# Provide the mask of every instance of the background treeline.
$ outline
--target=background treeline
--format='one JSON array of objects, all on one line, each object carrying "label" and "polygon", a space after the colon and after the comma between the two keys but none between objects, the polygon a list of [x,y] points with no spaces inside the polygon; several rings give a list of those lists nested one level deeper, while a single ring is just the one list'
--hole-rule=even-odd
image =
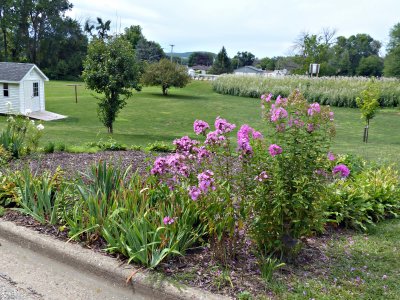
[{"label": "background treeline", "polygon": [[[51,79],[78,79],[82,72],[82,63],[86,56],[88,44],[94,37],[105,38],[111,35],[111,21],[98,18],[94,21],[89,19],[82,23],[67,16],[66,12],[72,9],[72,3],[67,0],[0,0],[0,61],[28,62],[37,64]],[[387,52],[385,57],[381,56],[382,43],[365,33],[356,34],[349,37],[337,36],[335,30],[327,28],[316,34],[305,32],[301,33],[293,44],[291,55],[274,57],[266,57],[259,59],[249,51],[239,51],[233,58],[228,57],[225,47],[216,55],[209,52],[193,52],[188,59],[173,56],[173,60],[182,64],[211,66],[209,73],[216,74],[231,73],[234,69],[249,65],[268,70],[287,69],[293,74],[306,74],[310,63],[317,63],[321,65],[320,76],[377,76],[400,77],[400,22],[390,30],[389,35],[390,40],[386,48]],[[167,57],[160,45],[156,42],[147,40],[143,35],[140,26],[132,25],[124,30],[122,35],[130,41],[135,51],[136,58],[141,62],[155,62]]]}]

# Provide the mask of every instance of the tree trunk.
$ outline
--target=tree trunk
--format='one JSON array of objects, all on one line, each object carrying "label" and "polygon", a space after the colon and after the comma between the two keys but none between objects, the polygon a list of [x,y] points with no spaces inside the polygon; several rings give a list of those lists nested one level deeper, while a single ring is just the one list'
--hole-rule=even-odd
[{"label": "tree trunk", "polygon": [[164,96],[168,95],[168,87],[164,86],[162,86],[162,91]]}]

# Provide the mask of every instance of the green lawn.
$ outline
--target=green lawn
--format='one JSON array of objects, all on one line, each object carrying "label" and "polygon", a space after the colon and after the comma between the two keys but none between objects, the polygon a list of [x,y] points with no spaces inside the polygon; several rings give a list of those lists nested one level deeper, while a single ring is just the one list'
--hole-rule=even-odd
[{"label": "green lawn", "polygon": [[343,235],[336,233],[330,237],[326,244],[326,251],[327,256],[325,260],[311,262],[294,268],[295,272],[289,276],[278,276],[269,286],[280,299],[363,299],[378,300],[399,299],[400,293],[400,220],[388,220],[379,224],[367,234],[351,232]]},{"label": "green lawn", "polygon": [[[194,119],[202,119],[212,123],[215,117],[219,115],[238,125],[245,123],[262,130],[263,126],[260,116],[259,101],[256,99],[222,95],[213,92],[210,83],[196,81],[183,89],[171,89],[169,97],[161,96],[161,88],[144,88],[142,92],[136,92],[122,111],[115,122],[113,138],[118,141],[127,145],[145,145],[150,142],[159,141],[171,142],[175,138],[185,135],[194,136],[192,126]],[[42,144],[50,141],[67,143],[71,145],[82,145],[87,142],[97,141],[101,138],[108,138],[106,130],[98,120],[96,109],[96,100],[92,92],[85,89],[83,85],[78,88],[79,102],[75,104],[73,87],[67,85],[71,82],[51,81],[46,84],[46,110],[68,115],[68,119],[46,123]],[[370,142],[366,147],[362,142],[363,125],[358,109],[334,108],[336,116],[337,136],[334,142],[333,149],[338,152],[345,152],[358,153],[370,159],[388,159],[392,161],[398,161],[400,150],[400,136],[397,131],[400,127],[400,109],[386,109],[381,111],[371,123],[370,136]],[[0,117],[0,125],[4,125],[5,117]]]}]

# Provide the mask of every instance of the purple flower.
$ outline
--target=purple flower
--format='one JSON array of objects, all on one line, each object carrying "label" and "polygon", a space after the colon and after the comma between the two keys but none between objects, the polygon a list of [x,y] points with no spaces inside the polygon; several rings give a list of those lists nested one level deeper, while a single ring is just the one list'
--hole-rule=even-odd
[{"label": "purple flower", "polygon": [[285,124],[283,123],[279,124],[277,124],[276,127],[276,131],[279,132],[284,132],[286,128]]},{"label": "purple flower", "polygon": [[201,195],[201,191],[198,187],[194,186],[190,186],[188,190],[189,190],[189,195],[193,201],[196,201]]},{"label": "purple flower", "polygon": [[173,220],[175,219],[168,216],[167,216],[163,218],[163,221],[164,225],[169,225],[173,224],[175,220]]},{"label": "purple flower", "polygon": [[272,157],[273,155],[273,157],[282,153],[282,148],[279,146],[275,144],[271,144],[269,147],[269,152]]},{"label": "purple flower", "polygon": [[215,190],[214,182],[214,178],[213,177],[214,173],[212,171],[208,170],[206,170],[206,171],[199,174],[198,175],[197,177],[199,182],[199,188],[202,192],[207,193],[211,188],[211,190]]},{"label": "purple flower", "polygon": [[173,143],[176,147],[176,151],[182,153],[186,154],[190,152],[195,145],[199,144],[199,142],[195,140],[190,139],[188,136],[185,136],[177,140],[176,138],[173,142]]},{"label": "purple flower", "polygon": [[253,138],[253,139],[257,140],[258,138],[259,140],[263,139],[263,135],[258,131],[253,130],[252,134]]},{"label": "purple flower", "polygon": [[330,111],[332,112],[329,112],[329,115],[330,121],[334,121],[334,112]]},{"label": "purple flower", "polygon": [[211,152],[206,149],[205,146],[201,146],[200,148],[193,148],[193,149],[197,154],[197,159],[199,163],[203,161],[205,159],[210,157],[211,156]]},{"label": "purple flower", "polygon": [[295,119],[293,122],[297,128],[300,128],[304,126],[304,122],[299,119]]},{"label": "purple flower", "polygon": [[332,172],[334,175],[338,174],[343,178],[345,178],[349,176],[350,172],[349,168],[345,165],[343,164],[339,164],[333,168]]},{"label": "purple flower", "polygon": [[314,103],[310,104],[308,111],[308,115],[311,116],[315,114],[316,113],[320,113],[320,105],[317,103]]},{"label": "purple flower", "polygon": [[279,95],[276,100],[275,102],[275,106],[276,105],[286,106],[287,104],[287,98],[283,98]]},{"label": "purple flower", "polygon": [[260,181],[260,182],[264,181],[269,178],[269,177],[266,172],[267,171],[263,171],[257,176],[256,176],[254,180]]},{"label": "purple flower", "polygon": [[330,161],[334,161],[335,159],[335,157],[333,153],[332,152],[328,152],[327,156]]},{"label": "purple flower", "polygon": [[286,110],[282,107],[280,107],[276,108],[275,105],[272,105],[272,107],[270,111],[270,115],[271,115],[270,119],[272,122],[276,122],[281,119],[287,118],[288,114]]},{"label": "purple flower", "polygon": [[152,169],[151,170],[151,174],[156,175],[161,175],[167,172],[167,165],[166,158],[162,157],[158,157],[155,161]]},{"label": "purple flower", "polygon": [[206,137],[205,144],[211,145],[216,144],[220,143],[219,142],[219,138],[218,133],[217,131],[212,131],[208,133]]},{"label": "purple flower", "polygon": [[269,102],[270,102],[273,95],[271,94],[273,93],[269,93],[268,95],[265,94],[261,95],[261,99],[268,103]]},{"label": "purple flower", "polygon": [[313,124],[312,123],[308,123],[307,126],[307,132],[312,133],[314,130],[315,129]]},{"label": "purple flower", "polygon": [[196,135],[205,134],[206,130],[210,128],[209,124],[207,122],[200,120],[195,120],[194,124],[193,125],[194,133],[195,131]]},{"label": "purple flower", "polygon": [[235,129],[236,127],[237,126],[226,121],[226,120],[219,117],[217,117],[214,124],[216,129],[216,132],[219,134],[223,134],[228,133]]}]

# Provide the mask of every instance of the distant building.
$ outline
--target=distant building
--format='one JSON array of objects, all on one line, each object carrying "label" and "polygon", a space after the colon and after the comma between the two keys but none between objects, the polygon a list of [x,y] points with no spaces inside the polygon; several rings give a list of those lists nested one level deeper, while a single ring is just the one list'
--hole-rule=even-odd
[{"label": "distant building", "polygon": [[261,77],[264,73],[264,71],[255,67],[251,66],[244,66],[239,68],[235,70],[234,69],[234,74],[237,75],[261,75]]},{"label": "distant building", "polygon": [[194,65],[196,66],[188,67],[198,73],[205,75],[207,72],[211,67],[212,66],[198,65]]},{"label": "distant building", "polygon": [[286,69],[281,70],[267,71],[265,73],[266,78],[267,77],[282,77],[288,75],[288,70]]}]

